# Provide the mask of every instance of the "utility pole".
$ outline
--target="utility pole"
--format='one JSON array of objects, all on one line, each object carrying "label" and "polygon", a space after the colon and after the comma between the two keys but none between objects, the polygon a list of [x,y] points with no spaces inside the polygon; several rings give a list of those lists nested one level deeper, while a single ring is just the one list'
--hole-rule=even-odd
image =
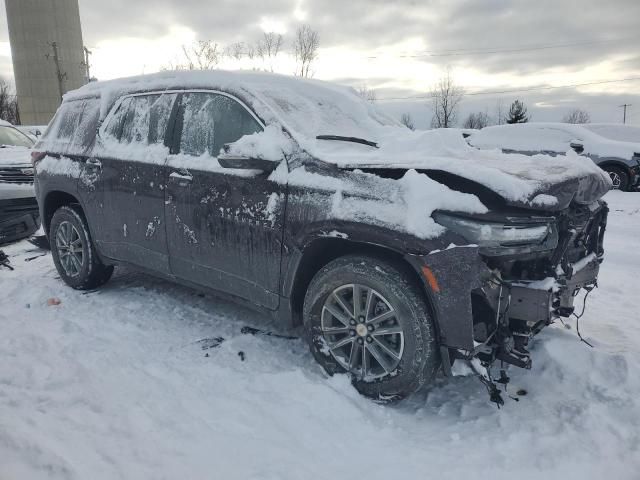
[{"label": "utility pole", "polygon": [[[51,45],[53,52],[53,60],[55,64],[56,69],[56,73],[60,98],[62,100],[64,92],[63,86],[63,82],[66,77],[66,73],[61,72],[60,60],[58,54],[58,47],[56,41],[49,44]],[[49,57],[49,54],[46,55]]]},{"label": "utility pole", "polygon": [[623,124],[626,124],[626,117],[627,107],[631,107],[633,105],[629,104],[625,104],[618,106],[621,108],[623,108]]},{"label": "utility pole", "polygon": [[84,63],[86,70],[86,81],[88,84],[91,80],[90,71],[90,67],[89,56],[93,53],[85,46],[83,47],[84,53],[84,59],[85,57]]}]

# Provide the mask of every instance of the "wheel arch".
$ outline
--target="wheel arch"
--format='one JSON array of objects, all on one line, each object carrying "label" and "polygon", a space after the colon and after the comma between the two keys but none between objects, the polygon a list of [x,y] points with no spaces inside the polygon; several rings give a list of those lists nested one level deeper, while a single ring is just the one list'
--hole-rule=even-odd
[{"label": "wheel arch", "polygon": [[82,210],[82,206],[77,196],[61,190],[52,190],[46,194],[42,207],[41,218],[42,216],[42,224],[46,234],[48,237],[51,220],[56,210],[63,206],[73,204],[78,205]]},{"label": "wheel arch", "polygon": [[606,170],[606,167],[616,167],[622,169],[627,175],[632,176],[631,167],[627,164],[621,161],[613,159],[605,160],[598,163],[598,166],[604,170]]},{"label": "wheel arch", "polygon": [[423,293],[429,309],[434,313],[432,301],[425,289],[425,282],[413,265],[406,258],[405,254],[394,248],[364,241],[340,238],[322,237],[310,241],[302,250],[294,272],[290,277],[289,286],[285,286],[285,295],[289,301],[289,306],[292,316],[292,324],[296,326],[302,324],[302,312],[305,295],[310,284],[316,273],[333,260],[348,255],[364,255],[384,260],[392,263],[407,274],[411,279],[415,281]]}]

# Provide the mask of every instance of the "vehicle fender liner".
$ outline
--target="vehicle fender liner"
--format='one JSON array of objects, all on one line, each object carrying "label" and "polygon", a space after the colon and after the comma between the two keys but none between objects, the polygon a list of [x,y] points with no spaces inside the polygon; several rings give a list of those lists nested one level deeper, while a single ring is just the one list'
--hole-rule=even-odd
[{"label": "vehicle fender liner", "polygon": [[457,348],[472,351],[474,347],[473,334],[473,320],[471,298],[471,291],[481,286],[481,275],[486,268],[481,260],[478,247],[455,247],[422,256],[410,255],[406,257],[423,279],[425,289],[432,303],[435,315],[435,321],[441,347]]}]

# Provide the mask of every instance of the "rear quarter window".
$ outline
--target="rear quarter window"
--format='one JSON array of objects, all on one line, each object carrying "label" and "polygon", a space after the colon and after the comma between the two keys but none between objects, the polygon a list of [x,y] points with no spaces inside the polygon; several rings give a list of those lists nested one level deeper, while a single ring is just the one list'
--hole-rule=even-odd
[{"label": "rear quarter window", "polygon": [[56,153],[74,155],[84,155],[88,153],[93,145],[99,122],[100,102],[98,98],[91,98],[64,102],[60,105],[45,134],[35,148]]}]

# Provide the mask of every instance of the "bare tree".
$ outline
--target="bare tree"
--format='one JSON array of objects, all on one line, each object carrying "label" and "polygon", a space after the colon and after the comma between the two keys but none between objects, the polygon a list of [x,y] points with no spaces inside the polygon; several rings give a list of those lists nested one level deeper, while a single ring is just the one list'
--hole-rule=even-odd
[{"label": "bare tree", "polygon": [[297,64],[295,74],[302,77],[308,77],[313,75],[310,69],[314,61],[317,57],[319,46],[319,37],[318,32],[312,29],[307,23],[297,29],[294,44],[294,51]]},{"label": "bare tree", "polygon": [[360,97],[366,101],[367,101],[371,103],[375,103],[377,99],[377,95],[375,90],[367,87],[366,85],[363,85],[357,89],[357,92]]},{"label": "bare tree", "polygon": [[583,124],[590,123],[591,120],[590,115],[587,111],[579,109],[574,109],[564,116],[562,121],[565,123],[576,124]]},{"label": "bare tree", "polygon": [[262,39],[257,44],[255,48],[256,56],[260,58],[263,62],[268,64],[268,69],[273,73],[273,63],[277,56],[280,52],[283,45],[283,36],[274,32],[265,32]]},{"label": "bare tree", "polygon": [[237,60],[241,59],[246,55],[247,51],[247,47],[244,42],[240,41],[231,44],[225,47],[223,54],[228,57]]},{"label": "bare tree", "polygon": [[409,113],[403,113],[400,119],[400,122],[405,126],[411,130],[415,130],[415,125],[414,121],[412,117]]},{"label": "bare tree", "polygon": [[448,67],[446,73],[433,87],[430,92],[430,96],[432,101],[433,116],[431,124],[432,128],[448,128],[454,126],[456,122],[458,112],[458,108],[464,94],[463,89],[455,84],[451,71]]},{"label": "bare tree", "polygon": [[9,84],[2,78],[0,78],[0,119],[7,121],[13,124],[20,124],[20,120],[17,101],[17,97],[13,92]]},{"label": "bare tree", "polygon": [[215,68],[218,64],[223,56],[223,52],[219,44],[211,40],[200,40],[189,45],[182,45],[182,50],[184,58],[184,63],[170,64],[166,69],[179,70],[210,70]]},{"label": "bare tree", "polygon": [[463,128],[478,129],[482,129],[490,124],[490,120],[489,115],[485,112],[478,112],[476,113],[470,113],[469,115],[463,123]]}]

